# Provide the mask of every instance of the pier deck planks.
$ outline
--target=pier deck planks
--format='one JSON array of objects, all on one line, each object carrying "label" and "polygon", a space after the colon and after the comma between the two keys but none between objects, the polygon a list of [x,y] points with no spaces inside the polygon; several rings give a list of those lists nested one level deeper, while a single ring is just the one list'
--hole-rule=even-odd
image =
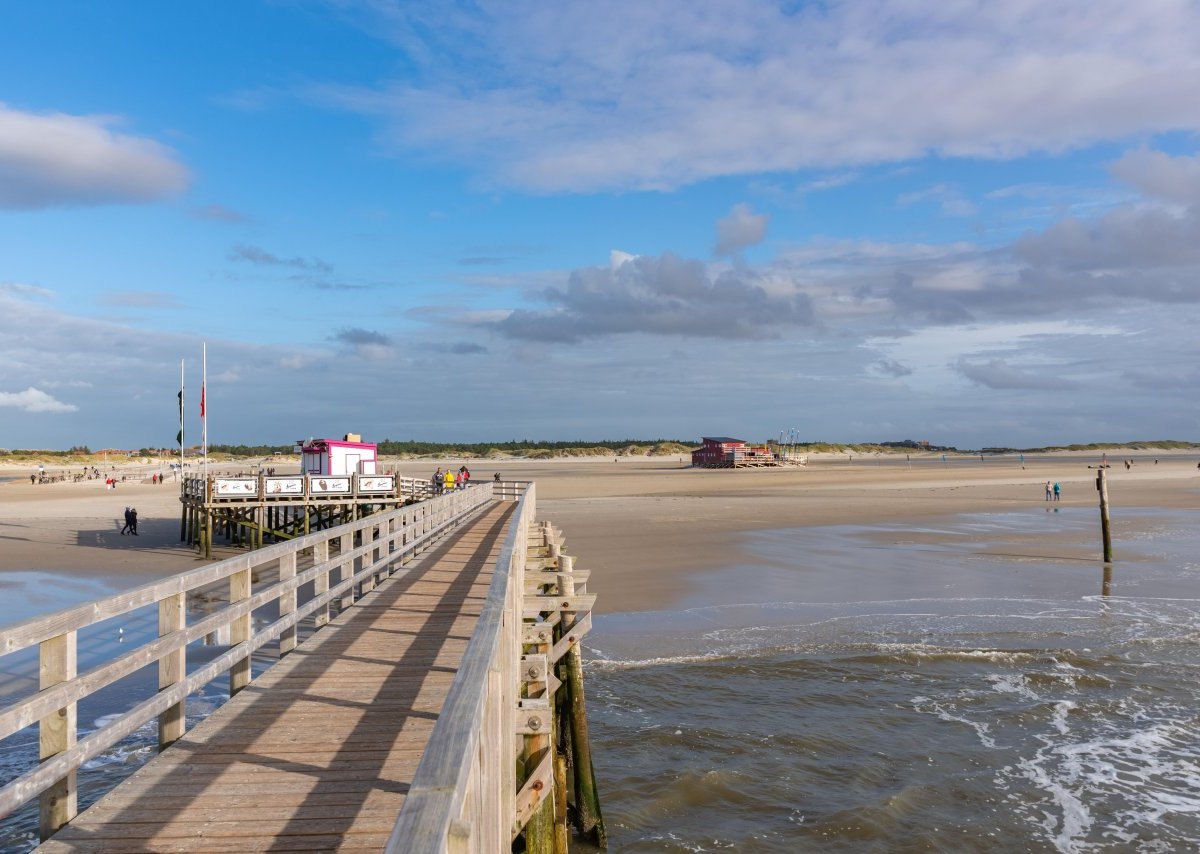
[{"label": "pier deck planks", "polygon": [[39,849],[46,852],[383,850],[482,607],[513,504],[497,503],[412,564],[407,574],[390,578],[248,686],[216,712],[65,827]]}]

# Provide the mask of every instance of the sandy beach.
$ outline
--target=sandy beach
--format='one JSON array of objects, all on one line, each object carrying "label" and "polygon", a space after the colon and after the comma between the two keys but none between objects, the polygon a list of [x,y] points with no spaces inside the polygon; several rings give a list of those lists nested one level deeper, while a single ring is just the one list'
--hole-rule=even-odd
[{"label": "sandy beach", "polygon": [[[540,515],[562,528],[579,567],[593,569],[592,584],[602,612],[655,610],[686,597],[703,574],[737,564],[741,532],[806,526],[932,519],[960,513],[1026,509],[1045,505],[1043,488],[1047,479],[1062,484],[1062,507],[1097,507],[1095,453],[1065,453],[1045,456],[970,458],[933,455],[915,457],[813,458],[807,467],[795,469],[694,470],[676,458],[569,459],[546,461],[466,461],[480,481],[499,471],[504,479],[537,481]],[[144,467],[127,467],[126,481],[108,491],[100,480],[30,485],[29,466],[0,470],[0,476],[20,478],[0,483],[0,586],[6,571],[64,572],[123,588],[196,567],[199,558],[180,543],[177,483],[152,484]],[[1116,542],[1144,521],[1122,519],[1121,508],[1193,508],[1200,504],[1200,475],[1195,454],[1110,451],[1108,475]],[[1041,539],[1011,544],[1031,555],[1088,557],[1069,544]],[[139,509],[140,537],[119,535],[125,506]],[[403,461],[393,464],[405,475],[426,477],[438,462]],[[1120,461],[1134,459],[1130,470]]]},{"label": "sandy beach", "polygon": [[[587,637],[589,719],[613,850],[662,851],[664,838],[678,839],[678,848],[760,851],[834,850],[1077,851],[1083,845],[1137,851],[1143,841],[1191,851],[1200,835],[1197,825],[1195,639],[1198,624],[1195,509],[1200,508],[1198,455],[1109,452],[1108,478],[1117,561],[1101,564],[1095,453],[1009,457],[817,457],[803,469],[699,470],[671,458],[467,462],[476,479],[535,480],[540,514],[562,529],[577,568],[592,570],[589,589],[599,595],[594,631]],[[27,478],[0,482],[0,626],[203,565],[179,540],[177,483],[153,484],[130,468],[114,491],[100,481],[31,485]],[[132,743],[89,773],[88,784],[111,786],[154,747]],[[461,460],[385,462],[414,478]],[[90,726],[131,701],[116,696],[81,713]],[[125,506],[139,509],[141,536],[119,535]],[[195,711],[223,700],[221,679],[188,706]],[[28,673],[0,688],[15,693],[34,684]],[[1062,485],[1061,502],[1045,501],[1046,481]],[[218,547],[217,559],[239,551]]]}]

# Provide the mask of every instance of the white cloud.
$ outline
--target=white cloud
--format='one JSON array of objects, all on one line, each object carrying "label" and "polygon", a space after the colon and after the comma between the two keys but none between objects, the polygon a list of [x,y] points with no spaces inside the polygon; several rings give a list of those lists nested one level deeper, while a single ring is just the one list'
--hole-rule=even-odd
[{"label": "white cloud", "polygon": [[714,252],[718,255],[726,255],[735,254],[744,249],[762,242],[765,237],[769,218],[766,214],[755,214],[748,204],[740,203],[734,205],[728,216],[718,220],[716,224],[717,239]]},{"label": "white cloud", "polygon": [[116,121],[111,117],[22,112],[0,102],[0,208],[33,209],[54,206],[153,201],[181,191],[187,186],[189,174],[172,150],[150,139],[119,133],[110,128]]},{"label": "white cloud", "polygon": [[22,392],[0,392],[0,407],[13,407],[27,412],[36,413],[44,412],[55,413],[74,412],[78,410],[77,406],[59,401],[45,392],[31,386]]},{"label": "white cloud", "polygon": [[14,282],[0,282],[0,293],[11,294],[20,297],[33,297],[45,299],[52,299],[56,296],[54,292],[48,289],[37,286]]},{"label": "white cloud", "polygon": [[1128,152],[1112,165],[1112,174],[1141,192],[1149,196],[1183,204],[1194,204],[1200,201],[1200,156],[1171,156],[1161,152],[1142,148]]},{"label": "white cloud", "polygon": [[545,192],[672,188],[714,177],[816,168],[837,170],[927,156],[1009,158],[1033,152],[1059,152],[1101,141],[1175,130],[1200,131],[1200,53],[1195,49],[1200,7],[1186,0],[1131,4],[1124,0],[911,3],[900,0],[862,0],[854,3],[770,4],[756,0],[618,5],[563,1],[550,9],[532,0],[479,0],[468,14],[446,14],[444,7],[392,2],[364,3],[365,27],[394,41],[419,69],[415,78],[374,89],[325,87],[309,93],[320,100],[380,118],[385,141],[398,149],[471,162],[499,183]]},{"label": "white cloud", "polygon": [[974,215],[977,211],[976,207],[961,191],[944,184],[939,184],[924,190],[903,194],[897,200],[897,206],[904,207],[925,202],[932,202],[938,204],[943,215],[961,217]]},{"label": "white cloud", "polygon": [[1066,389],[1074,387],[1075,383],[1058,375],[1052,371],[1038,372],[1020,368],[1012,365],[1002,359],[993,359],[985,363],[973,363],[963,360],[957,361],[953,367],[969,380],[985,387],[998,390],[1009,389],[1039,389],[1043,390]]}]

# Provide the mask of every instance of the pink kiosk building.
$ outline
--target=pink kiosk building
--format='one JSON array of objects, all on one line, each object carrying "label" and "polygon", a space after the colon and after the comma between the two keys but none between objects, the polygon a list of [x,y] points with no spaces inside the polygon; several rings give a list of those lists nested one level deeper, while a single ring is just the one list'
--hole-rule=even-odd
[{"label": "pink kiosk building", "polygon": [[359,434],[347,434],[343,440],[323,439],[299,440],[296,445],[296,449],[302,456],[302,472],[311,475],[329,475],[376,474],[377,445],[373,443],[363,443]]}]

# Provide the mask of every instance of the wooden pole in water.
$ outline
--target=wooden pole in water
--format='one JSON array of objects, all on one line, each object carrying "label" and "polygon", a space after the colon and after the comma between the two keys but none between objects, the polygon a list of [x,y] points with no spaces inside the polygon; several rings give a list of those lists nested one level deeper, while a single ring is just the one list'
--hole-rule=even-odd
[{"label": "wooden pole in water", "polygon": [[[563,795],[554,791],[552,772],[549,794],[534,811],[525,827],[526,854],[557,854],[555,847],[555,797]],[[548,756],[553,770],[555,742],[552,723],[549,732],[526,735],[524,741],[525,772],[528,777],[534,775],[542,761]],[[546,642],[537,644],[534,648],[538,654],[545,655],[549,653],[552,645],[548,637]],[[549,687],[547,682],[546,689],[548,693]]]},{"label": "wooden pole in water", "polygon": [[[582,662],[578,642],[572,644],[566,654],[567,686],[570,709],[572,758],[575,778],[576,806],[581,834],[592,834],[597,845],[607,848],[607,838],[599,803],[598,791],[590,750],[589,733],[584,692]],[[573,560],[568,556],[559,556],[566,570],[559,575],[560,594],[564,596],[574,595]]]},{"label": "wooden pole in water", "polygon": [[1097,487],[1100,497],[1100,506],[1104,562],[1112,563],[1112,545],[1110,525],[1109,503],[1105,471],[1102,467],[1098,472],[1097,481]]}]

